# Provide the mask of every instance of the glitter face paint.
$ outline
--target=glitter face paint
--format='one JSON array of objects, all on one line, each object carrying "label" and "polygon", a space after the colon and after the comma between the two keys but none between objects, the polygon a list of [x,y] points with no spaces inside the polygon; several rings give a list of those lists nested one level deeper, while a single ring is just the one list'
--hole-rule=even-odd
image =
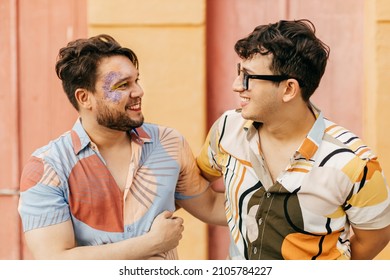
[{"label": "glitter face paint", "polygon": [[112,87],[113,82],[119,79],[121,75],[117,72],[109,72],[105,77],[103,87],[104,95],[105,99],[107,99],[115,103],[118,103],[122,96],[122,95],[120,92],[116,91],[116,87]]}]

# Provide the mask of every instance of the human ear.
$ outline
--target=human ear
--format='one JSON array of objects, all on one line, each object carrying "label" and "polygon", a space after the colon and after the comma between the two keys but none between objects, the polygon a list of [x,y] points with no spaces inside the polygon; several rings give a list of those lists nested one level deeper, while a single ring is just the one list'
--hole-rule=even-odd
[{"label": "human ear", "polygon": [[75,92],[75,98],[78,104],[79,104],[79,108],[91,109],[92,108],[92,104],[91,97],[92,93],[84,89],[81,88],[77,88]]},{"label": "human ear", "polygon": [[300,89],[298,81],[294,79],[289,79],[287,80],[286,80],[284,92],[283,96],[283,100],[284,102],[288,102],[292,100],[298,96],[300,92]]}]

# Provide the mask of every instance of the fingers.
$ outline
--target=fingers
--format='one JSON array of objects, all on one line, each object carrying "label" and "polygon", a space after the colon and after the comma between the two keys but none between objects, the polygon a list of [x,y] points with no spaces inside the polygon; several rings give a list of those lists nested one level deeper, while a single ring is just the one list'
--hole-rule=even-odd
[{"label": "fingers", "polygon": [[183,225],[184,221],[183,218],[175,216],[173,216],[169,219],[167,219],[171,225],[171,231],[172,229],[175,233],[177,237],[178,235],[178,240],[182,239],[182,234],[184,230],[184,226]]},{"label": "fingers", "polygon": [[174,213],[167,210],[163,211],[160,215],[161,215],[165,218],[168,219],[166,218],[171,218],[173,214]]},{"label": "fingers", "polygon": [[[176,228],[178,233],[178,234],[182,235],[181,234],[184,230],[184,225],[183,227],[184,220],[180,217],[173,217],[170,219],[172,224],[172,228]],[[181,240],[181,237],[180,238]]]},{"label": "fingers", "polygon": [[171,218],[173,220],[177,223],[183,224],[184,222],[183,218],[175,216]]},{"label": "fingers", "polygon": [[169,211],[164,211],[157,216],[151,227],[150,231],[152,238],[155,238],[160,247],[159,252],[166,252],[175,248],[178,246],[179,242],[182,238],[182,234],[184,230],[183,222],[184,222],[183,218],[175,216],[173,216],[173,213]]},{"label": "fingers", "polygon": [[160,214],[157,216],[161,216],[165,218],[166,219],[171,219],[176,221],[176,223],[181,223],[181,225],[184,221],[181,217],[173,216],[173,212],[166,210],[164,211]]},{"label": "fingers", "polygon": [[170,228],[171,231],[175,231],[181,234],[184,230],[184,226],[183,225],[184,221],[182,217],[173,216],[173,212],[168,211],[164,211],[158,215],[155,220],[154,224],[158,227],[166,227]]}]

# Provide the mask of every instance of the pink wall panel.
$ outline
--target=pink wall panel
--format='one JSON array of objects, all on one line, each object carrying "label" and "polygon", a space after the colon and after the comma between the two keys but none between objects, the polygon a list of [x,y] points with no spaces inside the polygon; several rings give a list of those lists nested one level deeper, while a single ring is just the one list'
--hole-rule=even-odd
[{"label": "pink wall panel", "polygon": [[266,0],[262,1],[254,0],[241,1],[237,0],[208,0],[207,5],[207,71],[207,90],[209,111],[208,115],[209,125],[227,108],[234,108],[238,106],[237,94],[232,92],[231,86],[236,74],[235,65],[237,58],[233,48],[236,41],[251,32],[257,25],[270,23],[282,19],[290,19],[309,18],[316,26],[318,36],[331,47],[331,54],[326,73],[318,90],[313,96],[313,102],[319,106],[329,118],[350,129],[360,135],[362,131],[363,59],[363,34],[364,0],[327,1],[317,0]]},{"label": "pink wall panel", "polygon": [[243,1],[235,0],[207,0],[207,91],[208,113],[209,127],[226,109],[237,108],[239,103],[237,94],[232,92],[232,84],[236,74],[236,64],[238,59],[234,51],[234,45],[236,41],[250,33],[257,25],[265,23],[273,22],[279,19],[286,18],[287,1],[283,0],[270,0],[266,1],[250,0]]},{"label": "pink wall panel", "polygon": [[325,1],[317,0],[313,0],[309,1],[305,0],[290,0],[289,9],[289,18],[310,18],[316,26],[318,35],[331,49],[327,68],[319,88],[313,96],[312,101],[319,106],[328,118],[349,129],[362,137],[363,115],[363,72],[364,12],[364,0]]},{"label": "pink wall panel", "polygon": [[17,212],[18,199],[17,195],[9,195],[0,197],[0,226],[1,224],[0,233],[0,259],[17,260],[21,258],[21,251],[22,247],[20,241],[21,243],[20,227],[19,216]]},{"label": "pink wall panel", "polygon": [[[237,57],[233,48],[236,41],[250,33],[257,25],[272,23],[282,19],[293,19],[306,18],[311,20],[316,26],[319,37],[332,48],[328,66],[320,87],[311,100],[332,120],[348,128],[361,136],[362,132],[363,64],[363,34],[364,0],[327,1],[319,0],[244,0],[207,0],[207,84],[208,128],[225,110],[238,108],[238,95],[232,91],[232,84],[236,74]],[[226,257],[228,236],[226,228],[210,226],[210,259],[222,259]],[[219,189],[224,188],[219,182],[215,187]]]},{"label": "pink wall panel", "polygon": [[55,1],[51,0],[0,0],[0,62],[1,66],[0,71],[0,153],[6,159],[0,162],[0,259],[28,259],[32,257],[26,248],[20,229],[20,219],[17,211],[19,178],[23,166],[30,155],[35,149],[45,144],[51,139],[70,129],[77,115],[70,105],[63,91],[54,69],[58,50],[70,40],[87,34],[87,6],[86,0]]},{"label": "pink wall panel", "polygon": [[[62,1],[40,0],[33,1],[19,0],[19,28],[21,36],[19,38],[19,55],[21,63],[19,76],[20,84],[20,138],[21,160],[22,167],[35,149],[46,144],[50,140],[59,136],[64,132],[70,129],[77,117],[77,113],[70,104],[55,73],[55,62],[59,49],[67,44],[67,42],[76,38],[83,37],[87,35],[86,1]],[[24,245],[23,258],[29,259],[32,257]]]},{"label": "pink wall panel", "polygon": [[58,51],[62,47],[70,40],[86,35],[87,31],[86,12],[86,6],[85,1],[60,1],[42,0],[36,1],[20,0],[19,19],[20,39],[20,57],[21,65],[19,78],[21,98],[20,103],[21,127],[21,159],[24,164],[32,151],[46,143],[53,138],[59,136],[66,130],[70,129],[77,116],[76,112],[72,107],[62,89],[61,84],[55,73],[55,63]]},{"label": "pink wall panel", "polygon": [[17,108],[18,104],[17,75],[17,50],[16,46],[17,38],[17,19],[16,21],[17,8],[16,1],[1,1],[0,6],[0,104],[0,153],[3,159],[0,163],[0,240],[6,240],[5,244],[0,244],[0,259],[16,259],[20,258],[20,244],[19,221],[16,216],[16,209],[18,194],[19,162],[19,150],[18,112]]},{"label": "pink wall panel", "polygon": [[[252,31],[254,27],[262,23],[272,22],[282,18],[286,18],[288,6],[286,0],[270,0],[266,1],[250,0],[243,1],[237,0],[208,0],[206,17],[207,23],[207,56],[206,60],[207,72],[207,127],[210,127],[215,120],[227,109],[238,108],[239,100],[237,94],[232,91],[232,84],[236,74],[236,69],[237,57],[234,51],[234,45],[237,40],[245,36]],[[209,259],[225,259],[228,252],[229,233],[226,227],[215,226],[211,225],[209,228]],[[213,185],[217,189],[222,190],[223,186],[220,180]]]}]

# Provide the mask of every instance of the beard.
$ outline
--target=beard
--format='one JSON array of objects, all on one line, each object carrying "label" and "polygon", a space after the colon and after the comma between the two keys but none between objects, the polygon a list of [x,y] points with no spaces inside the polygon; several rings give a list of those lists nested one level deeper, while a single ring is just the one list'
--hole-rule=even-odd
[{"label": "beard", "polygon": [[129,117],[126,113],[113,109],[108,108],[108,106],[103,103],[99,102],[97,110],[98,112],[96,119],[98,124],[103,126],[114,130],[125,131],[129,131],[142,125],[144,121],[143,115],[141,113],[138,119],[133,119]]}]

